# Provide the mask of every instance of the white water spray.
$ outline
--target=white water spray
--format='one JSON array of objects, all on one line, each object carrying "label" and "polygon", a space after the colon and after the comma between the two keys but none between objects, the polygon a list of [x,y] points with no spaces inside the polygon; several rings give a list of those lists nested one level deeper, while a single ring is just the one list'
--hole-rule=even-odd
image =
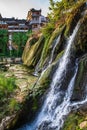
[{"label": "white water spray", "polygon": [[59,41],[60,41],[61,35],[59,35],[55,42],[55,44],[52,51],[49,63],[47,67],[43,70],[39,79],[40,80],[44,74],[50,66],[53,60],[53,56],[57,45],[58,45]]},{"label": "white water spray", "polygon": [[53,48],[51,53],[51,57],[49,63],[49,65],[52,63],[54,54],[56,47],[60,41],[61,35],[59,35],[55,42],[55,44]]},{"label": "white water spray", "polygon": [[[28,125],[28,124],[26,125],[22,128],[19,130],[60,130],[60,129],[63,125],[65,116],[67,116],[67,115],[70,111],[71,110],[70,105],[70,100],[72,95],[74,84],[75,79],[77,72],[77,68],[78,70],[77,64],[76,67],[75,72],[72,78],[71,79],[71,80],[66,91],[64,92],[62,91],[60,87],[62,83],[63,79],[64,76],[67,70],[67,65],[69,64],[70,60],[70,54],[73,42],[74,42],[75,37],[80,25],[80,23],[78,23],[76,27],[73,32],[73,33],[68,40],[66,50],[65,48],[65,52],[63,56],[60,61],[58,69],[56,71],[55,75],[53,76],[53,80],[51,84],[51,89],[48,95],[47,96],[46,101],[45,101],[41,111],[38,116],[32,124]],[[59,104],[58,106],[58,102],[61,98],[62,99],[60,103]]]}]

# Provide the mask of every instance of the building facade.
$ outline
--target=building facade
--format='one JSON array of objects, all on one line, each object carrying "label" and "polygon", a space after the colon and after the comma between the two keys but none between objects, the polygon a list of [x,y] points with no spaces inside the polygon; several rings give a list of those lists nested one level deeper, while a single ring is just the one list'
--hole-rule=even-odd
[{"label": "building facade", "polygon": [[33,30],[37,30],[41,28],[46,22],[47,24],[47,18],[41,15],[41,9],[39,10],[37,10],[33,8],[32,9],[31,8],[29,12],[28,10],[27,18],[27,22],[29,22],[30,28]]},{"label": "building facade", "polygon": [[29,26],[26,24],[26,20],[19,19],[11,18],[0,18],[0,29],[7,29],[9,33],[10,32],[27,32],[29,30]]},{"label": "building facade", "polygon": [[27,32],[29,30],[39,30],[42,26],[48,22],[48,19],[41,14],[42,10],[40,9],[41,10],[37,10],[33,8],[32,9],[31,8],[29,12],[28,10],[27,19],[26,20],[24,19],[15,19],[14,17],[12,18],[3,18],[0,13],[0,29],[7,29],[9,33],[10,32]]}]

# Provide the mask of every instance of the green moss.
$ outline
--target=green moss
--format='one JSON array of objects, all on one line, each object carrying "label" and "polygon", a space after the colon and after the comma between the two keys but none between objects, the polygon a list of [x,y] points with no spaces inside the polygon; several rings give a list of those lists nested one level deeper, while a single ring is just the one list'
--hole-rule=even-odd
[{"label": "green moss", "polygon": [[50,86],[52,76],[51,73],[54,74],[52,72],[55,65],[56,67],[56,65],[58,61],[61,57],[63,55],[64,51],[63,51],[60,53],[59,54],[54,62],[46,69],[37,82],[35,86],[32,87],[34,97],[35,96],[39,95],[43,95],[43,94]]},{"label": "green moss", "polygon": [[[41,56],[40,63],[39,67],[42,68],[44,65],[47,59],[47,57],[48,59],[50,55],[52,50],[52,44],[53,44],[55,39],[59,36],[60,32],[61,34],[62,32],[65,27],[66,26],[64,26],[56,28],[54,32],[53,31],[52,36],[50,36],[47,38],[46,38],[45,42]],[[57,52],[59,49],[58,47]]]},{"label": "green moss", "polygon": [[32,110],[35,111],[38,109],[38,102],[37,98],[33,97],[33,101]]},{"label": "green moss", "polygon": [[81,93],[82,89],[82,86],[84,86],[85,78],[86,80],[86,76],[87,70],[86,72],[87,68],[87,57],[86,59],[87,55],[84,55],[84,57],[82,57],[79,63],[78,71],[77,74],[75,84],[75,92],[79,93],[77,92]]},{"label": "green moss", "polygon": [[16,99],[12,98],[11,98],[9,102],[8,109],[10,113],[14,113],[12,112],[20,110],[20,105],[17,101]]},{"label": "green moss", "polygon": [[[84,16],[83,19],[81,20],[81,25],[78,31],[77,36],[75,41],[75,47],[76,47],[76,50],[78,54],[79,52],[81,53],[81,52],[86,52],[87,49],[87,31],[86,30],[87,30],[87,15]],[[78,52],[78,51],[80,51]]]},{"label": "green moss", "polygon": [[75,113],[68,115],[67,119],[65,121],[64,125],[63,130],[86,130],[84,129],[80,129],[79,125],[81,125],[79,124],[85,120],[87,118],[79,113],[77,113],[73,114]]},{"label": "green moss", "polygon": [[58,54],[56,57],[54,62],[58,61],[63,55],[64,54],[64,50],[59,53]]},{"label": "green moss", "polygon": [[25,60],[23,60],[25,65],[29,66],[33,66],[34,67],[37,63],[40,57],[44,43],[44,38],[42,35],[37,42],[29,48],[29,50],[25,53],[27,53],[26,56],[26,58],[22,58]]},{"label": "green moss", "polygon": [[85,5],[85,2],[84,1],[80,1],[75,4],[74,5],[71,9],[71,12],[67,13],[66,23],[67,29],[66,27],[65,35],[66,37],[70,35],[73,31],[73,30],[76,25],[78,21],[81,17],[81,13],[84,9]]},{"label": "green moss", "polygon": [[37,41],[38,39],[39,38],[34,38],[30,40],[30,46],[34,45]]},{"label": "green moss", "polygon": [[76,84],[74,85],[79,86],[81,80],[83,76],[84,70],[84,62],[82,61],[79,66],[77,78],[76,80]]},{"label": "green moss", "polygon": [[42,52],[40,60],[39,68],[40,66],[42,69],[42,66],[46,57],[47,57],[48,53],[48,48],[49,48],[48,44],[50,37],[48,37],[45,41],[45,42]]},{"label": "green moss", "polygon": [[51,36],[51,35],[55,29],[55,25],[54,22],[49,23],[51,22],[47,23],[44,27],[43,29],[42,27],[42,32],[45,37],[47,37]]},{"label": "green moss", "polygon": [[60,27],[57,27],[52,34],[52,36],[51,36],[48,44],[49,46],[52,45],[53,42],[58,36],[62,31],[64,28],[64,26]]}]

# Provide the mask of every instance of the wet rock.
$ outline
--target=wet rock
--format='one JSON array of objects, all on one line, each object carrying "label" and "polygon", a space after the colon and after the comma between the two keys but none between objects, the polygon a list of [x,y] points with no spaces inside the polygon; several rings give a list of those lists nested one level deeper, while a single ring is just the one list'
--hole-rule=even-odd
[{"label": "wet rock", "polygon": [[[44,43],[44,38],[42,35],[37,42],[33,45],[30,45],[29,48],[25,47],[25,50],[22,57],[24,64],[28,66],[33,67],[38,63],[42,50]],[[27,47],[27,44],[26,45]]]},{"label": "wet rock", "polygon": [[65,33],[65,35],[71,35],[73,31],[73,30],[75,27],[77,23],[82,16],[81,13],[84,12],[86,5],[86,3],[84,2],[78,2],[80,3],[76,4],[75,8],[74,6],[71,12],[70,10],[69,17],[67,17],[66,22],[67,20],[66,24],[67,22],[67,27]]},{"label": "wet rock", "polygon": [[80,56],[87,52],[87,30],[86,32],[87,28],[87,15],[85,15],[81,20],[81,24],[75,39],[74,46],[75,44],[76,54],[78,56]]},{"label": "wet rock", "polygon": [[38,130],[53,130],[49,128],[49,125],[52,123],[49,121],[43,121],[39,127],[38,126]]},{"label": "wet rock", "polygon": [[[11,126],[15,124],[15,116],[17,115],[13,115],[11,116],[5,117],[0,124],[0,130],[6,130],[10,128],[11,127],[13,127]],[[14,121],[13,122],[13,120],[14,120]]]},{"label": "wet rock", "polygon": [[59,42],[56,47],[55,50],[53,57],[53,62],[55,60],[57,56],[61,51],[63,47],[63,42],[64,38],[63,33],[65,29],[65,24],[64,26],[60,28],[58,27],[53,31],[52,35],[45,40],[45,43],[43,48],[42,53],[40,58],[39,69],[44,68],[44,66],[48,65],[50,60],[53,48],[56,43],[56,41],[59,36],[60,35],[61,35],[60,38]]},{"label": "wet rock", "polygon": [[87,70],[86,72],[87,68],[87,54],[86,54],[80,58],[79,61],[79,65],[77,74],[76,78],[75,85],[73,93],[71,100],[72,101],[78,101],[79,100],[80,101],[84,99],[85,98],[84,95],[85,95],[87,91],[86,92],[87,78]]},{"label": "wet rock", "polygon": [[81,130],[82,129],[87,128],[87,121],[82,121],[84,122],[81,122],[79,126]]}]

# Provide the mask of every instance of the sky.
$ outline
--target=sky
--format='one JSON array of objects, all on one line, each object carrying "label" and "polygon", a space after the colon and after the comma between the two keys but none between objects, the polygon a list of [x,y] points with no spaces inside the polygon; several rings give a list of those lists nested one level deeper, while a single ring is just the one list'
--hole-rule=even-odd
[{"label": "sky", "polygon": [[[11,17],[9,18],[13,17],[18,18],[24,19],[22,18],[26,19],[27,15],[27,12],[32,8],[39,9],[37,10],[42,9],[42,15],[46,16],[48,14],[46,13],[50,11],[48,10],[49,4],[49,0],[0,0],[0,12],[3,18],[4,17],[8,17],[6,18]],[[54,0],[56,1],[58,0]]]}]

